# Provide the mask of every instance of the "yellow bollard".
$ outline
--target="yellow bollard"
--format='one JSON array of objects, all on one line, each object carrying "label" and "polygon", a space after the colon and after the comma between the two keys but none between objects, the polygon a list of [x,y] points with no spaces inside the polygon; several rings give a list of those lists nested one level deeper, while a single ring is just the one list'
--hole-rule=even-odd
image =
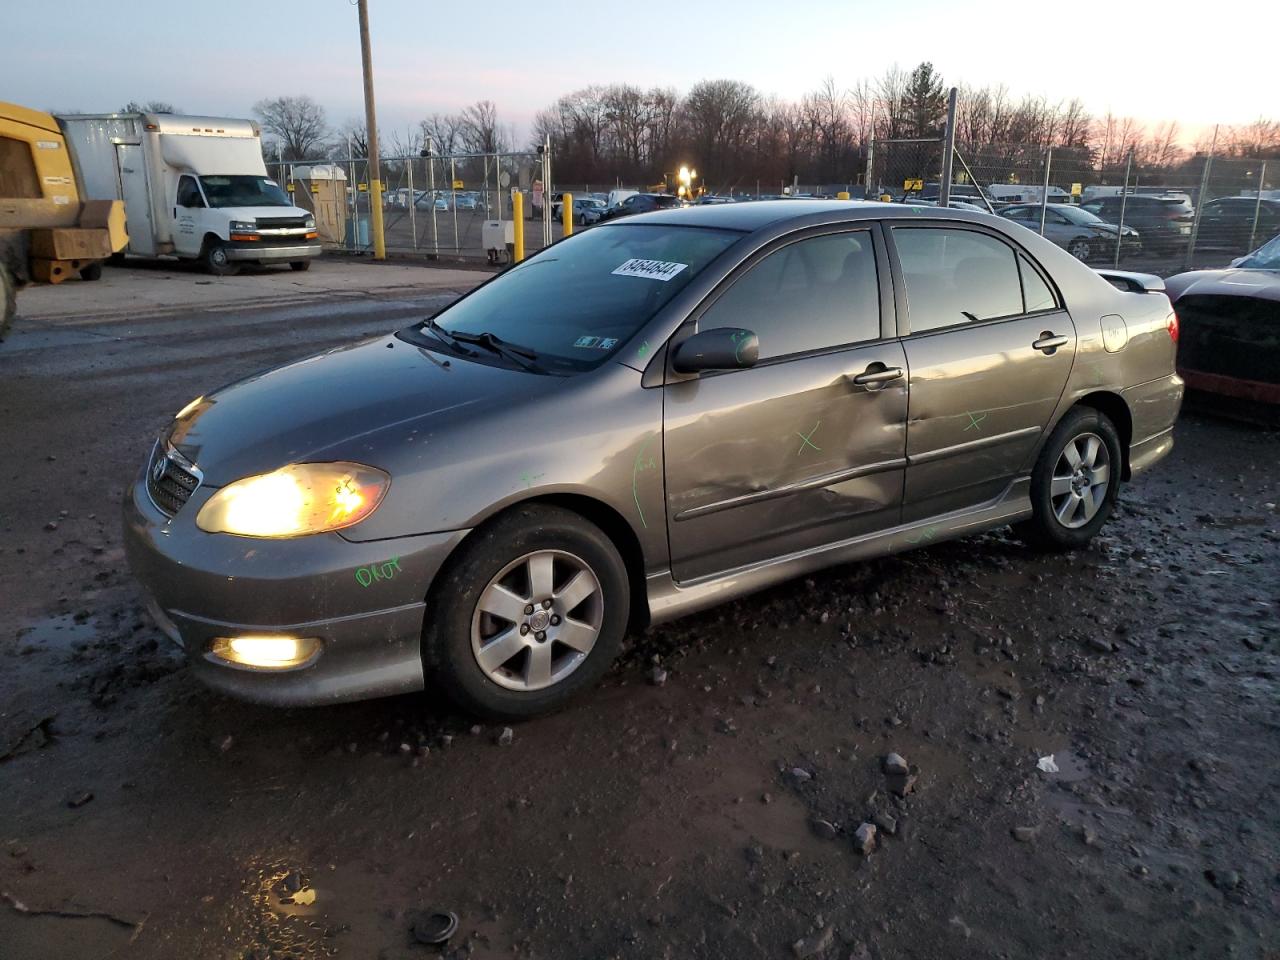
[{"label": "yellow bollard", "polygon": [[525,256],[524,231],[523,194],[516,190],[513,194],[513,262],[517,263],[522,262]]},{"label": "yellow bollard", "polygon": [[573,199],[572,194],[564,193],[561,198],[562,206],[562,214],[564,237],[572,236],[574,226],[573,213]]},{"label": "yellow bollard", "polygon": [[375,179],[370,182],[369,196],[373,250],[373,255],[375,260],[385,260],[386,256],[382,202],[382,184],[380,180]]},{"label": "yellow bollard", "polygon": [[846,191],[841,191],[836,194],[836,199],[841,200],[850,200],[850,193]]}]

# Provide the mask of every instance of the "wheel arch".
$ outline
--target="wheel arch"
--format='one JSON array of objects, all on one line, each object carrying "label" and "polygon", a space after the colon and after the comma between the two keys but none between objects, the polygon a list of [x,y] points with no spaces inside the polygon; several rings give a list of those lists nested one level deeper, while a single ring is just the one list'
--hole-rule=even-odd
[{"label": "wheel arch", "polygon": [[610,505],[594,497],[576,493],[549,493],[528,497],[507,505],[488,516],[465,537],[457,543],[442,565],[428,592],[428,602],[441,578],[441,574],[456,557],[460,548],[470,540],[474,533],[494,523],[514,510],[531,506],[544,505],[556,506],[574,513],[598,527],[616,547],[627,571],[632,600],[630,607],[628,629],[642,629],[649,624],[649,608],[644,570],[644,556],[639,537],[623,515]]},{"label": "wheel arch", "polygon": [[1095,391],[1079,398],[1072,407],[1090,407],[1106,415],[1114,425],[1120,438],[1123,463],[1122,479],[1127,481],[1131,478],[1130,459],[1130,450],[1133,434],[1132,414],[1124,398],[1118,394],[1110,391]]}]

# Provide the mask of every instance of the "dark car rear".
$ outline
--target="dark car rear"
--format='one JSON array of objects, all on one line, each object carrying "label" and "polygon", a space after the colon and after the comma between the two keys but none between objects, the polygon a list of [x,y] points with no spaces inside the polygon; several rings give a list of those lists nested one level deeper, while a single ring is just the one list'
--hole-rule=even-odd
[{"label": "dark car rear", "polygon": [[1207,201],[1204,205],[1197,233],[1197,248],[1208,247],[1227,250],[1236,255],[1254,249],[1262,240],[1280,233],[1280,201],[1250,197],[1225,197]]},{"label": "dark car rear", "polygon": [[1189,242],[1194,220],[1194,209],[1186,195],[1162,196],[1130,195],[1126,197],[1119,196],[1096,198],[1082,204],[1081,208],[1110,223],[1133,227],[1139,231],[1146,249],[1166,252],[1183,250]]}]

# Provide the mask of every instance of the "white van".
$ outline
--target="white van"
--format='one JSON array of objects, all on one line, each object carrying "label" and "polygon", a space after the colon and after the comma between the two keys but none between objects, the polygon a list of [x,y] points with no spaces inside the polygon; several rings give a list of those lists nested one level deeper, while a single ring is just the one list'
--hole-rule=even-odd
[{"label": "white van", "polygon": [[243,262],[288,262],[294,270],[305,270],[321,251],[314,218],[308,211],[293,205],[285,189],[267,174],[257,125],[249,120],[139,113],[100,115],[68,115],[58,117],[87,199],[122,199],[125,204],[130,254],[151,257],[169,256],[200,261],[207,271],[219,275],[233,274]]},{"label": "white van", "polygon": [[636,195],[639,191],[628,189],[614,189],[609,191],[607,202],[607,208],[612,208],[621,203],[629,197]]}]

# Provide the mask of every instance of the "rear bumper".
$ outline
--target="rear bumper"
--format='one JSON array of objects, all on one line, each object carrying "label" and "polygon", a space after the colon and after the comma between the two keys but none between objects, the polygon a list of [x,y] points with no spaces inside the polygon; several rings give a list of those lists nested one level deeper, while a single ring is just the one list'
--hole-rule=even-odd
[{"label": "rear bumper", "polygon": [[1222,375],[1182,369],[1180,373],[1189,388],[1239,399],[1248,400],[1260,403],[1280,405],[1280,384],[1250,380]]},{"label": "rear bumper", "polygon": [[297,261],[319,256],[322,251],[322,245],[317,242],[286,245],[272,244],[245,241],[227,244],[225,249],[228,260],[243,261]]},{"label": "rear bumper", "polygon": [[[238,698],[278,706],[312,705],[396,694],[424,688],[420,648],[427,590],[443,562],[465,533],[460,531],[359,543],[331,534],[275,541],[203,533],[193,519],[214,490],[201,487],[172,519],[154,506],[141,476],[126,494],[124,506],[124,542],[130,568],[145,592],[156,623],[184,650],[197,677],[208,686]],[[281,670],[254,669],[228,663],[210,654],[213,639],[265,634],[319,639],[320,653],[302,666]],[[395,560],[394,576],[357,579],[356,570],[382,566]]]},{"label": "rear bumper", "polygon": [[1122,394],[1132,416],[1132,439],[1129,450],[1128,463],[1130,477],[1147,469],[1165,457],[1173,448],[1173,429],[1180,412],[1185,390],[1184,380],[1177,374],[1171,374],[1125,389]]}]

